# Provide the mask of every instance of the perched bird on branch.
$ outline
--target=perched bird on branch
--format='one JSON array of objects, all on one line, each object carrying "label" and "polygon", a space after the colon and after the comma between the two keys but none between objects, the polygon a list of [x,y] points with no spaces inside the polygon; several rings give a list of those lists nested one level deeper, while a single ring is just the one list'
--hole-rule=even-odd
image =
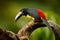
[{"label": "perched bird on branch", "polygon": [[[24,37],[27,38],[25,37],[26,35],[25,35],[26,34],[26,30],[29,30],[27,31],[27,34],[29,34],[27,37],[29,38],[29,36],[33,29],[35,29],[39,27],[37,25],[42,26],[42,24],[45,26],[47,26],[49,29],[52,30],[52,32],[54,32],[56,38],[55,39],[57,40],[60,40],[60,27],[56,24],[54,22],[51,22],[51,21],[47,21],[45,14],[42,10],[39,9],[29,9],[29,8],[24,8],[20,10],[20,12],[17,14],[17,16],[15,17],[15,21],[17,21],[21,16],[27,16],[27,17],[34,19],[34,22],[31,22],[31,24],[28,25],[28,26],[25,26],[26,28],[23,29],[22,27],[21,31],[18,32],[18,34],[20,34],[20,36],[23,35]],[[32,28],[29,27],[32,25]],[[36,22],[38,22],[36,25]],[[40,23],[39,25],[38,23]],[[32,25],[33,23],[34,25]],[[41,24],[41,23],[43,23]],[[22,33],[22,32],[24,32]],[[35,22],[35,23],[34,22]],[[41,22],[41,23],[40,22]],[[20,38],[21,38],[21,37]],[[24,38],[23,39],[24,39]]]},{"label": "perched bird on branch", "polygon": [[22,16],[26,16],[33,19],[38,22],[42,22],[47,25],[50,30],[52,30],[50,27],[49,23],[47,21],[45,14],[42,10],[38,9],[30,8],[32,9],[28,8],[24,8],[20,10],[20,11],[15,18],[15,22],[16,21]]}]

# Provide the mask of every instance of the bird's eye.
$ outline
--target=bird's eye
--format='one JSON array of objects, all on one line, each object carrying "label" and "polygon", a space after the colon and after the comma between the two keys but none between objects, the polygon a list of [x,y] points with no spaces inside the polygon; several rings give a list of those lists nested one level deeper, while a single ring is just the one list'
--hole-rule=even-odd
[{"label": "bird's eye", "polygon": [[33,20],[35,19],[31,16],[27,15],[27,17],[33,19]]}]

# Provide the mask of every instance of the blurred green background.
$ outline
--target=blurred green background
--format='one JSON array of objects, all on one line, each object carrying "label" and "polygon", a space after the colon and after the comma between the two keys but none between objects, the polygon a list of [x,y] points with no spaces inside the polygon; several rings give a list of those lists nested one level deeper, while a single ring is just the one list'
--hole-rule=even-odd
[{"label": "blurred green background", "polygon": [[[39,8],[44,11],[47,15],[47,17],[48,19],[53,21],[57,23],[58,24],[60,24],[60,17],[59,19],[60,15],[60,1],[58,0],[0,0],[0,28],[9,30],[15,32],[13,33],[17,33],[19,29],[31,20],[32,19],[29,19],[23,16],[24,17],[20,17],[22,18],[20,19],[16,22],[15,23],[14,19],[16,15],[19,11],[20,9],[25,8]],[[44,28],[40,28],[36,29],[32,34],[31,33],[30,40],[55,40],[55,36],[54,36],[53,32],[52,32],[46,27]],[[26,20],[27,19],[29,20]]]}]

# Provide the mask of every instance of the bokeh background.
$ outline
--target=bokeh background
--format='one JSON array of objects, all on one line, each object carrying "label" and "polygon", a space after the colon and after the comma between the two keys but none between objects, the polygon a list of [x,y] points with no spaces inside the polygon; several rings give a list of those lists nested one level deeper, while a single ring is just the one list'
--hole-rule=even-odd
[{"label": "bokeh background", "polygon": [[[25,8],[38,8],[44,11],[47,15],[47,19],[51,20],[57,23],[58,24],[60,24],[60,0],[0,0],[0,28],[12,31],[15,33],[17,33],[20,28],[22,27],[31,20],[33,19],[30,19],[24,16],[20,18],[16,23],[14,20],[14,19],[16,15],[19,11],[20,9]],[[53,32],[52,32],[46,27],[42,28],[40,28],[36,29],[32,34],[31,33],[30,40],[55,40],[55,36],[54,36]]]}]

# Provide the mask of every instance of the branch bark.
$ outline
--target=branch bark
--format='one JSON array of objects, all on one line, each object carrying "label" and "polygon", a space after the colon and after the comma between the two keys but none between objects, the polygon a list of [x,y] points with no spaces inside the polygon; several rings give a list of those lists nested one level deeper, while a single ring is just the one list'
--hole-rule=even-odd
[{"label": "branch bark", "polygon": [[19,39],[16,34],[11,31],[5,30],[4,30],[0,28],[0,40],[19,40]]},{"label": "branch bark", "polygon": [[[21,28],[17,34],[13,33],[13,32],[1,29],[0,30],[0,40],[29,40],[29,37],[34,30],[40,27],[46,27],[46,25],[41,22],[35,22],[33,21],[35,20],[31,21]],[[48,22],[50,25],[52,30],[50,31],[54,32],[56,40],[60,40],[60,29],[59,25],[53,22],[48,20]]]},{"label": "branch bark", "polygon": [[[34,30],[40,27],[46,27],[46,25],[41,22],[36,22],[32,21],[30,22],[24,26],[23,25],[22,29],[19,30],[18,35],[21,40],[29,40],[29,37]],[[54,32],[56,40],[60,40],[60,29],[59,25],[49,20],[48,21],[49,25],[50,24],[52,30],[50,31]]]},{"label": "branch bark", "polygon": [[51,27],[53,32],[54,32],[55,36],[55,40],[60,40],[60,26],[54,22],[50,21],[48,21]]},{"label": "branch bark", "polygon": [[34,30],[40,27],[45,27],[46,25],[41,22],[37,22],[31,21],[29,23],[22,27],[22,29],[20,29],[20,31],[18,33],[19,38],[22,40],[29,40],[29,37]]}]

